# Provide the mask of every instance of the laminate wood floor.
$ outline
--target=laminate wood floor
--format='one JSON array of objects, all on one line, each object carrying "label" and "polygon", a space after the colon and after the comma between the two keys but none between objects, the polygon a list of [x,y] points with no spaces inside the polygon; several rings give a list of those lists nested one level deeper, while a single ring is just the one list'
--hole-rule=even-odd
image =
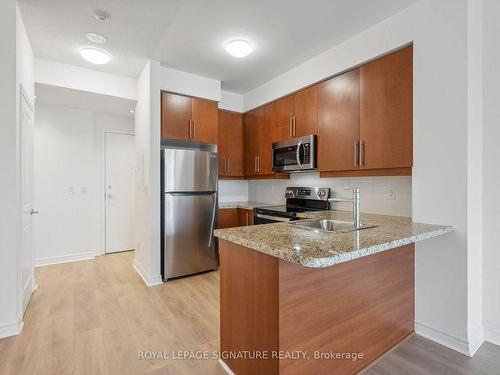
[{"label": "laminate wood floor", "polygon": [[[58,374],[80,374],[84,375],[103,374],[205,374],[210,375],[225,374],[215,359],[199,360],[161,359],[139,359],[140,352],[155,351],[163,355],[181,351],[215,351],[219,349],[219,276],[217,271],[171,281],[161,286],[148,288],[132,268],[133,252],[101,256],[93,260],[37,268],[38,289],[33,296],[25,316],[23,332],[17,336],[0,340],[0,374],[19,375]],[[419,374],[500,374],[500,347],[485,343],[472,359],[418,336],[413,336],[364,373],[368,375]]]}]

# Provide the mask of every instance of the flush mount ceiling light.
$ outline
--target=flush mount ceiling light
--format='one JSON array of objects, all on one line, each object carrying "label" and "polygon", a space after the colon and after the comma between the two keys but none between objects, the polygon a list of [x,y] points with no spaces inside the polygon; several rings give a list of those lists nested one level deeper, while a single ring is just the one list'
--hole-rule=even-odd
[{"label": "flush mount ceiling light", "polygon": [[93,13],[94,18],[100,21],[108,21],[111,17],[110,13],[106,11],[98,9],[95,9]]},{"label": "flush mount ceiling light", "polygon": [[248,55],[253,51],[253,47],[251,43],[246,40],[242,39],[235,39],[228,42],[227,41],[226,48],[225,46],[227,52],[231,55],[239,58],[244,57]]},{"label": "flush mount ceiling light", "polygon": [[87,39],[93,43],[102,44],[106,42],[106,38],[102,35],[95,33],[87,33],[86,36]]},{"label": "flush mount ceiling light", "polygon": [[86,60],[91,63],[99,65],[102,65],[108,63],[111,59],[111,55],[107,52],[99,49],[87,47],[88,48],[82,48],[80,51],[81,56]]}]

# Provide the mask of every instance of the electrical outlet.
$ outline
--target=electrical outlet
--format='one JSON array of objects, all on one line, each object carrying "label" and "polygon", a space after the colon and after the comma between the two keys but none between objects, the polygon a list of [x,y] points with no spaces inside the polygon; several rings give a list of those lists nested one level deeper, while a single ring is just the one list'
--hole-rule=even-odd
[{"label": "electrical outlet", "polygon": [[387,199],[390,200],[396,200],[396,186],[394,185],[390,185],[388,186],[387,195]]}]

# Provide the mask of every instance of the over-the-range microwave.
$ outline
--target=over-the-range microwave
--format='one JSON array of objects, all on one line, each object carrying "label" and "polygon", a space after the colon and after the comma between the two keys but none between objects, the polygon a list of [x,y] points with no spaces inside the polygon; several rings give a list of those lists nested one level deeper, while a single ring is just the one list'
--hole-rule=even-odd
[{"label": "over-the-range microwave", "polygon": [[311,171],[316,169],[316,135],[311,135],[284,141],[272,143],[272,166],[274,171],[281,172],[292,172]]}]

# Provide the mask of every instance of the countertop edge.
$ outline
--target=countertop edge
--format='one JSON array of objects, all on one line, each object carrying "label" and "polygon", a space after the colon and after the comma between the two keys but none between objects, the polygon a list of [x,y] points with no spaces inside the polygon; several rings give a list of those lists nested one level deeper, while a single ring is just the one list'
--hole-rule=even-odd
[{"label": "countertop edge", "polygon": [[[347,252],[342,254],[338,254],[323,258],[300,257],[300,254],[297,262],[286,259],[285,256],[279,256],[280,250],[246,239],[241,239],[226,233],[216,233],[216,237],[222,240],[228,241],[251,249],[279,259],[293,263],[302,265],[306,267],[317,268],[326,267],[357,259],[366,256],[425,240],[453,232],[453,227],[449,226],[445,226],[439,229],[387,242],[360,249]],[[278,253],[276,256],[269,253]]]}]

